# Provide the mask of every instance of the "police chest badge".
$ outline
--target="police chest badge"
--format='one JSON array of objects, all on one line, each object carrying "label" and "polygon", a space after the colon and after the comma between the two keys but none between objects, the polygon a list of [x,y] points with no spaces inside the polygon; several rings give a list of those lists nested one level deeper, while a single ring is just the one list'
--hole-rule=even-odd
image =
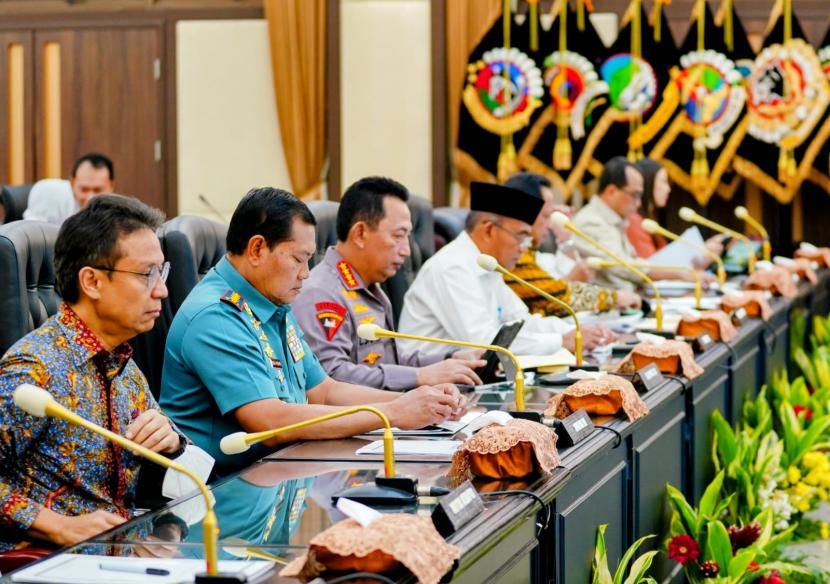
[{"label": "police chest badge", "polygon": [[330,302],[315,303],[316,315],[317,319],[327,340],[332,340],[343,323],[346,312],[346,308],[338,303]]},{"label": "police chest badge", "polygon": [[289,350],[295,362],[299,362],[304,356],[304,352],[303,347],[293,324],[289,324],[287,328],[286,338]]}]

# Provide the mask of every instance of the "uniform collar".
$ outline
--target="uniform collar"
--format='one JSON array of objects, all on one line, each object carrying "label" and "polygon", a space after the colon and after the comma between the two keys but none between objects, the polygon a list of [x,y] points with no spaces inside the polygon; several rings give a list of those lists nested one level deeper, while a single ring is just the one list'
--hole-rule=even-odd
[{"label": "uniform collar", "polygon": [[344,287],[348,290],[357,290],[366,288],[365,284],[358,273],[348,261],[344,259],[342,255],[336,251],[335,247],[331,246],[327,250],[325,255],[322,261],[333,269],[337,274]]},{"label": "uniform collar", "polygon": [[589,203],[600,216],[608,223],[615,226],[620,226],[626,223],[626,219],[623,218],[604,201],[598,193],[592,197]]},{"label": "uniform collar", "polygon": [[92,359],[110,380],[114,378],[123,368],[132,356],[133,352],[132,347],[126,342],[119,345],[112,351],[107,351],[99,338],[67,303],[63,303],[60,307],[57,316],[57,323],[65,338],[70,341],[69,349],[72,353],[77,364],[83,365]]},{"label": "uniform collar", "polygon": [[282,319],[290,309],[290,305],[279,305],[275,304],[265,297],[262,293],[240,274],[225,255],[214,268],[219,276],[223,278],[231,289],[239,294],[245,301],[260,321],[269,321],[275,316]]}]

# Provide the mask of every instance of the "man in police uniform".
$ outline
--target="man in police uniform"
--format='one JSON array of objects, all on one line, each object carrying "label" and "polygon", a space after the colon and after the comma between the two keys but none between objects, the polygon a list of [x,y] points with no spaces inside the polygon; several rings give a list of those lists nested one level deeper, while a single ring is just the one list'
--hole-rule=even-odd
[{"label": "man in police uniform", "polygon": [[187,430],[193,441],[216,458],[218,475],[254,461],[278,444],[303,439],[348,437],[381,427],[380,419],[370,413],[362,412],[283,434],[238,456],[223,455],[218,445],[225,435],[240,431],[255,432],[284,426],[337,411],[348,405],[371,404],[385,413],[394,427],[417,428],[463,415],[466,402],[453,385],[423,386],[403,395],[335,381],[328,377],[305,342],[290,306],[309,274],[308,261],[315,251],[315,221],[307,206],[288,192],[270,188],[251,190],[241,201],[231,220],[227,236],[227,254],[192,291],[173,320],[167,342],[160,401],[169,416]]},{"label": "man in police uniform", "polygon": [[294,312],[311,348],[329,375],[337,380],[397,391],[407,390],[422,384],[453,383],[480,384],[480,379],[473,369],[484,365],[479,351],[460,351],[446,360],[447,352],[428,355],[415,351],[406,353],[399,350],[394,339],[385,338],[370,342],[359,338],[356,330],[360,324],[371,323],[390,330],[394,330],[392,305],[379,284],[396,274],[410,254],[409,237],[412,227],[407,201],[409,194],[404,186],[393,180],[381,177],[370,177],[359,180],[349,187],[341,200],[337,217],[337,245],[328,249],[321,263],[314,268],[293,306]]}]

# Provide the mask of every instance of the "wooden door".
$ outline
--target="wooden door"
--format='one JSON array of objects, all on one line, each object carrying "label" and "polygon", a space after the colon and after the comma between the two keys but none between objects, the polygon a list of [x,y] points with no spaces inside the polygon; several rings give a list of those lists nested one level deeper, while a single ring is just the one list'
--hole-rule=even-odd
[{"label": "wooden door", "polygon": [[155,207],[168,209],[164,186],[163,143],[163,92],[161,70],[162,30],[160,26],[38,30],[34,32],[36,72],[36,172],[38,179],[53,176],[69,178],[73,161],[81,155],[90,152],[101,152],[114,161],[116,192],[134,196]]},{"label": "wooden door", "polygon": [[3,88],[0,92],[0,184],[19,184],[33,182],[35,175],[35,167],[33,143],[34,128],[33,119],[34,89],[33,78],[34,64],[32,32],[25,31],[0,31],[0,69]]}]

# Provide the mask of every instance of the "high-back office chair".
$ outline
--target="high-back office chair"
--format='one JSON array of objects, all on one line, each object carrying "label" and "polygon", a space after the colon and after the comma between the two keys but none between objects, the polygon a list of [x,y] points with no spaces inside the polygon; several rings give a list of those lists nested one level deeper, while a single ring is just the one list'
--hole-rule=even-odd
[{"label": "high-back office chair", "polygon": [[42,324],[57,311],[60,299],[55,287],[54,246],[58,231],[55,225],[34,221],[16,221],[0,226],[0,322],[0,355],[4,354],[16,341]]},{"label": "high-back office chair", "polygon": [[162,303],[162,311],[152,330],[137,336],[131,341],[134,351],[134,359],[146,377],[152,393],[158,400],[160,388],[166,339],[174,316],[189,293],[201,279],[225,254],[227,226],[211,220],[194,216],[179,216],[163,224],[158,233],[165,259],[171,263],[171,270],[167,281],[168,297]]},{"label": "high-back office chair", "polygon": [[315,201],[306,202],[309,208],[314,216],[317,223],[316,230],[316,248],[315,253],[310,262],[310,267],[313,267],[322,260],[328,247],[335,245],[337,241],[336,224],[336,219],[339,203],[332,201]]},{"label": "high-back office chair", "polygon": [[0,204],[3,208],[3,213],[0,214],[5,216],[0,222],[7,223],[22,219],[24,211],[27,209],[29,194],[33,184],[25,184],[16,186],[5,185],[0,190]]},{"label": "high-back office chair", "polygon": [[434,221],[435,245],[436,251],[457,237],[464,228],[469,209],[465,208],[449,207],[440,207],[434,209],[433,214]]}]

